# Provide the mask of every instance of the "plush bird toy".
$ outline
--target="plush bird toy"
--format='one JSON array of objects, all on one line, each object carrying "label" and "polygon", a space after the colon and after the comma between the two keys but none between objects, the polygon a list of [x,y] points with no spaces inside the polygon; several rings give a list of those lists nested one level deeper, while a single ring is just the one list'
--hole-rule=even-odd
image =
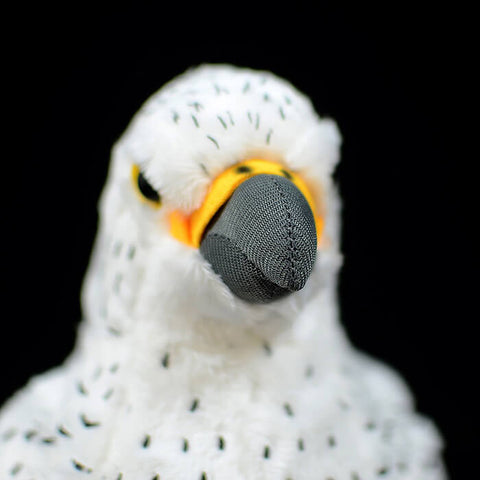
[{"label": "plush bird toy", "polygon": [[100,205],[101,215],[98,235],[83,292],[84,317],[75,350],[63,366],[35,378],[5,405],[0,416],[0,478],[22,480],[96,479],[103,480],[445,480],[440,456],[441,440],[433,424],[413,412],[412,399],[401,379],[384,365],[353,349],[339,323],[336,286],[341,257],[339,250],[339,199],[331,178],[338,156],[340,137],[334,122],[317,116],[309,100],[288,83],[269,73],[220,65],[194,68],[165,86],[145,103],[114,148],[110,170]]}]

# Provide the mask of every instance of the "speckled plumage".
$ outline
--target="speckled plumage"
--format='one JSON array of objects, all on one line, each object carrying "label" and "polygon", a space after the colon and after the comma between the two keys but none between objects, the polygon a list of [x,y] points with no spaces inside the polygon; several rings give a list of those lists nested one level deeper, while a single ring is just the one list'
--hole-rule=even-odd
[{"label": "speckled plumage", "polygon": [[[339,200],[330,176],[337,161],[340,138],[333,121],[317,117],[308,99],[286,82],[269,73],[224,66],[202,66],[172,81],[147,101],[115,147],[108,179],[102,199],[99,232],[83,292],[84,315],[76,348],[63,366],[37,377],[7,403],[0,414],[0,478],[51,480],[86,478],[112,480],[367,480],[371,479],[440,480],[445,478],[440,458],[441,440],[432,422],[413,413],[413,400],[401,379],[388,368],[353,349],[337,318],[336,279],[341,260],[339,249]],[[303,290],[266,305],[250,305],[233,296],[197,250],[180,243],[168,233],[168,213],[177,207],[189,211],[199,206],[211,180],[231,164],[253,156],[280,161],[309,180],[325,212],[326,228],[312,275]],[[162,208],[156,211],[139,201],[130,182],[131,163],[138,163],[162,198]]]}]

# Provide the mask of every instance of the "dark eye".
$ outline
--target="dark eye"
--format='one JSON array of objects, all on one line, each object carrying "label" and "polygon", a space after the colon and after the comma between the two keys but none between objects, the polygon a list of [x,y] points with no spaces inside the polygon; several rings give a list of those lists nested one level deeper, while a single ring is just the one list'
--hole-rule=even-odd
[{"label": "dark eye", "polygon": [[143,200],[150,204],[152,206],[156,208],[160,207],[161,203],[161,196],[153,187],[148,181],[137,165],[132,165],[132,180],[137,191]]},{"label": "dark eye", "polygon": [[160,203],[160,196],[146,179],[140,170],[138,177],[138,187],[143,196],[148,199],[156,203]]}]

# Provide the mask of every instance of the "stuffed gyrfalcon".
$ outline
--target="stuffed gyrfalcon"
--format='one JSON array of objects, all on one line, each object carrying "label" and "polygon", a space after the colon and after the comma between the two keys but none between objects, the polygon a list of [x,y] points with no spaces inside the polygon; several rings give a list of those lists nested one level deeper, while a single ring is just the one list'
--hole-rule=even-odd
[{"label": "stuffed gyrfalcon", "polygon": [[101,202],[99,231],[83,291],[83,317],[76,347],[64,365],[33,379],[7,402],[0,414],[0,479],[26,480],[104,479],[111,480],[369,480],[374,479],[445,480],[440,454],[441,440],[432,422],[414,413],[411,396],[400,378],[384,365],[353,349],[339,323],[336,286],[341,257],[339,250],[339,200],[331,175],[339,156],[340,137],[334,121],[317,116],[308,98],[271,73],[220,65],[194,68],[166,85],[145,103],[113,149],[111,166]]}]

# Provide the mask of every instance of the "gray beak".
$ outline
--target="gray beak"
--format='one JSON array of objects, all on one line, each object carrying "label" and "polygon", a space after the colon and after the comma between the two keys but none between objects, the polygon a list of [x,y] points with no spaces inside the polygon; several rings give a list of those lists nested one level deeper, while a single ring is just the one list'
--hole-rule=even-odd
[{"label": "gray beak", "polygon": [[291,181],[277,175],[261,174],[252,177],[241,184],[212,220],[206,230],[200,245],[200,251],[216,272],[235,295],[250,303],[267,303],[303,288],[312,271],[316,256],[317,242],[315,223],[311,209],[302,193]]}]

